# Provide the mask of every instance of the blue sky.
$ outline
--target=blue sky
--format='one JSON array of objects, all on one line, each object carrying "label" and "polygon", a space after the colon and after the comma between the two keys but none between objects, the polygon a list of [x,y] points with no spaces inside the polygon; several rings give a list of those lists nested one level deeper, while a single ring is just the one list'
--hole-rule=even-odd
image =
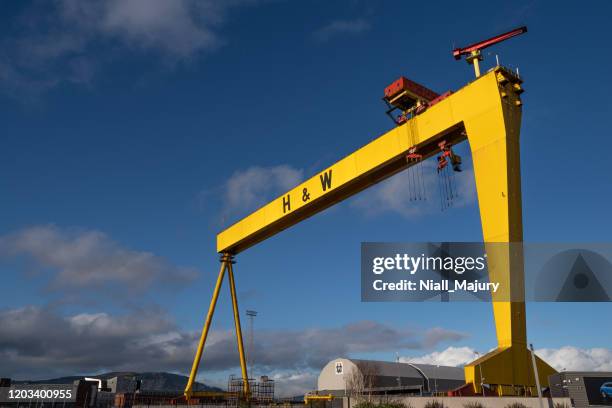
[{"label": "blue sky", "polygon": [[[26,377],[117,369],[154,369],[154,358],[147,366],[138,353],[166,353],[160,369],[187,372],[219,265],[215,247],[215,233],[262,203],[391,128],[380,98],[384,87],[402,74],[439,92],[460,87],[473,78],[472,68],[451,58],[450,49],[525,24],[530,32],[486,51],[484,66],[489,68],[499,53],[500,63],[519,69],[525,81],[522,153],[524,239],[533,242],[604,242],[609,240],[611,183],[606,155],[610,114],[610,2],[598,1],[580,7],[574,2],[521,1],[503,5],[493,2],[449,2],[442,5],[384,1],[309,2],[241,0],[89,2],[3,2],[0,29],[0,173],[0,270],[3,280],[0,290],[0,354],[13,358],[7,376]],[[386,359],[399,355],[426,359],[488,350],[496,345],[491,308],[486,304],[360,304],[359,251],[361,241],[479,241],[482,237],[466,145],[461,147],[468,169],[461,178],[462,196],[454,208],[440,212],[435,184],[430,186],[430,200],[416,207],[406,199],[406,185],[401,176],[331,209],[239,255],[235,269],[241,309],[257,309],[258,353],[290,392],[310,387],[319,363],[338,354]],[[552,363],[571,360],[576,368],[612,368],[612,326],[600,324],[610,304],[532,304],[528,305],[528,337]],[[23,362],[50,346],[37,343],[37,323],[64,325],[82,342],[93,342],[82,354],[107,345],[126,348],[123,363],[83,358],[81,365],[66,362],[66,356],[31,367]],[[228,292],[225,286],[213,326],[217,347],[204,356],[201,379],[224,384],[226,372],[237,372]],[[289,348],[280,339],[302,342],[312,349],[301,358],[273,359],[272,345]],[[386,344],[368,335],[377,329],[389,335]],[[337,343],[352,339],[345,333],[357,333],[353,344],[336,349]],[[110,338],[95,346],[102,333]],[[55,345],[65,344],[58,331]]]}]

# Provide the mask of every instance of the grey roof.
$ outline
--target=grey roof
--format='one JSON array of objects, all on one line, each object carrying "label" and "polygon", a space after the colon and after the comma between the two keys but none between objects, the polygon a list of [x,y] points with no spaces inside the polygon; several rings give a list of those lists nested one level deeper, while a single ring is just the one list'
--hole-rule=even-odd
[{"label": "grey roof", "polygon": [[444,379],[463,381],[465,380],[464,372],[463,368],[447,366],[440,366],[428,364],[423,364],[381,361],[368,360],[350,359],[353,363],[357,365],[362,372],[370,370],[376,375],[383,376],[396,376],[414,378],[422,377]]}]

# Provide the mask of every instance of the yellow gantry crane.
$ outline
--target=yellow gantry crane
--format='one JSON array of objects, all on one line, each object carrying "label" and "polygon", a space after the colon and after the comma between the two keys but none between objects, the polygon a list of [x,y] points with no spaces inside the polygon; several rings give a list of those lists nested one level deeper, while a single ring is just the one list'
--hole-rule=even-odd
[{"label": "yellow gantry crane", "polygon": [[[498,345],[495,350],[465,366],[466,383],[472,384],[474,393],[480,393],[483,380],[500,395],[516,395],[526,390],[535,396],[536,381],[527,344],[524,293],[524,274],[522,257],[511,256],[510,245],[493,245],[497,243],[521,243],[523,239],[519,141],[522,105],[522,79],[508,69],[498,66],[483,75],[476,69],[477,79],[455,92],[438,95],[411,81],[401,78],[385,90],[386,101],[403,112],[396,121],[397,126],[229,227],[217,235],[217,250],[221,255],[221,266],[185,393],[187,399],[194,395],[192,390],[225,272],[228,272],[245,396],[250,394],[246,361],[242,338],[233,271],[233,257],[250,247],[343,200],[428,158],[441,153],[441,158],[449,154],[449,147],[467,140],[471,149],[482,229],[491,277],[510,290],[502,298],[493,293],[493,307]],[[548,385],[548,376],[556,371],[540,359],[536,358],[539,381],[542,386]],[[468,52],[473,56],[480,50],[473,44]],[[493,44],[490,38],[485,46]]]}]

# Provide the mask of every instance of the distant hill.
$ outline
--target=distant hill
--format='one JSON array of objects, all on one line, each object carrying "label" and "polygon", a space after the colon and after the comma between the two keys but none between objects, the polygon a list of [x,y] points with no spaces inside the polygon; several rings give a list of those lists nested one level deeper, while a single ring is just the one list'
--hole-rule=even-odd
[{"label": "distant hill", "polygon": [[[155,391],[183,391],[187,383],[188,377],[176,374],[164,372],[145,372],[141,373],[133,372],[109,372],[104,374],[81,376],[69,376],[44,380],[28,381],[15,381],[15,383],[48,384],[68,384],[85,377],[90,377],[104,379],[123,376],[134,377],[135,380],[142,380],[143,386],[146,390]],[[196,382],[193,387],[194,391],[222,391],[220,388],[206,385],[202,383]]]}]

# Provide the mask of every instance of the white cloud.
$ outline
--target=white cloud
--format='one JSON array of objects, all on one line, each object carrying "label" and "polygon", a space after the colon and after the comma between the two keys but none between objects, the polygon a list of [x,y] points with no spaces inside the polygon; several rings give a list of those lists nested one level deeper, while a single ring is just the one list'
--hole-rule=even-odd
[{"label": "white cloud", "polygon": [[277,195],[281,194],[297,185],[303,178],[303,171],[292,167],[288,165],[277,165],[279,166],[264,167],[256,166],[235,172],[226,183],[224,187],[223,216],[226,217],[238,215],[244,215],[245,212],[254,210],[258,207],[266,203]]},{"label": "white cloud", "polygon": [[[171,371],[186,373],[190,369],[200,332],[179,329],[173,320],[158,310],[138,311],[123,315],[113,315],[104,312],[63,315],[54,310],[31,306],[18,309],[0,310],[0,359],[3,363],[3,374],[15,378],[48,377],[59,375],[91,374],[103,371]],[[399,329],[392,326],[370,321],[361,321],[334,328],[308,328],[297,330],[261,330],[257,332],[254,352],[255,372],[268,373],[276,378],[285,395],[294,395],[315,385],[314,377],[323,366],[333,358],[363,352],[381,352],[406,348],[420,348],[434,346],[420,330]],[[206,380],[237,369],[239,362],[233,330],[216,330],[211,332],[206,347],[200,376]]]},{"label": "white cloud", "polygon": [[122,316],[112,316],[106,313],[80,314],[72,316],[63,316],[52,311],[33,306],[18,309],[0,310],[0,358],[2,362],[3,374],[15,378],[34,379],[47,378],[57,375],[91,374],[107,370],[127,371],[131,370],[146,371],[157,367],[157,370],[186,371],[197,340],[197,333],[187,333],[171,336],[176,331],[174,323],[166,316],[158,311],[145,310]]},{"label": "white cloud", "polygon": [[[440,185],[440,177],[437,173],[435,162],[431,160],[427,160],[417,166],[408,169],[396,175],[361,193],[355,199],[351,205],[369,216],[374,216],[387,212],[395,213],[407,218],[411,218],[441,210],[440,189],[445,187]],[[461,172],[452,172],[452,189],[454,197],[452,201],[452,207],[461,207],[474,203],[476,196],[473,172],[472,168],[466,168]]]},{"label": "white cloud", "polygon": [[588,348],[584,349],[571,346],[565,346],[558,349],[553,349],[545,348],[536,350],[536,354],[557,370],[596,371],[612,371],[612,349],[602,348]]},{"label": "white cloud", "polygon": [[164,259],[149,252],[132,250],[123,247],[103,233],[95,230],[84,230],[62,229],[52,225],[43,225],[26,228],[0,237],[0,258],[5,260],[22,257],[32,260],[37,264],[40,273],[48,273],[51,277],[51,288],[61,290],[88,288],[99,288],[113,286],[127,286],[132,290],[145,289],[159,283],[170,284],[184,284],[195,279],[197,275],[194,269],[177,267],[169,263]]},{"label": "white cloud", "polygon": [[295,372],[278,372],[272,373],[271,377],[275,382],[275,394],[279,397],[290,397],[302,395],[309,391],[315,390],[317,387],[317,383],[318,373],[311,371],[301,371]]},{"label": "white cloud", "polygon": [[54,2],[36,2],[24,14],[13,18],[18,26],[15,37],[5,37],[1,44],[3,52],[0,56],[0,83],[6,91],[13,93],[38,93],[54,87],[61,83],[90,84],[100,67],[113,58],[116,50],[153,54],[161,61],[172,63],[189,60],[222,46],[225,42],[219,31],[231,9],[243,5],[257,3],[257,0],[110,0],[106,1],[86,0],[59,0]]},{"label": "white cloud", "polygon": [[437,351],[417,357],[401,357],[400,362],[406,362],[426,364],[431,364],[449,366],[462,366],[476,359],[478,356],[474,350],[468,347],[455,347],[451,346],[440,352]]},{"label": "white cloud", "polygon": [[467,337],[467,334],[451,330],[446,329],[439,327],[435,327],[425,331],[424,338],[424,344],[430,345],[434,345],[442,342],[449,341],[458,341]]},{"label": "white cloud", "polygon": [[356,19],[352,20],[336,20],[316,30],[313,34],[314,38],[320,41],[326,41],[337,35],[346,34],[358,34],[366,31],[371,28],[370,23],[363,19]]},{"label": "white cloud", "polygon": [[188,58],[199,52],[213,49],[223,42],[214,31],[214,27],[222,21],[229,3],[211,1],[173,0],[113,0],[102,2],[75,0],[61,0],[59,8],[59,15],[67,26],[75,28],[92,40],[96,37],[115,40],[125,46],[149,50],[156,50],[166,54],[180,58]]},{"label": "white cloud", "polygon": [[[589,371],[612,371],[612,349],[604,348],[579,348],[571,346],[565,346],[557,349],[545,348],[536,350],[536,354],[558,371],[564,370]],[[474,349],[467,347],[455,347],[451,346],[442,351],[437,351],[417,357],[401,357],[399,361],[406,362],[444,365],[453,366],[462,366],[475,360],[478,356]]]}]

